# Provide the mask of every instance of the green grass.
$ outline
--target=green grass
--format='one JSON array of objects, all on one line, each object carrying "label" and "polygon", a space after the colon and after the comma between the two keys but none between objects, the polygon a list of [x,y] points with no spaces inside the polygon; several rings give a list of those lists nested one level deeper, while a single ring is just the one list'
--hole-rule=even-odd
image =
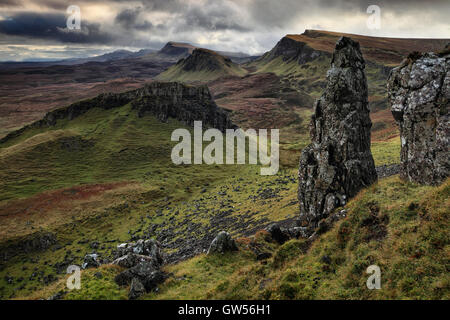
[{"label": "green grass", "polygon": [[27,197],[43,191],[83,184],[130,180],[153,184],[175,190],[180,181],[189,180],[195,185],[195,181],[218,180],[242,169],[238,166],[226,166],[227,170],[221,170],[214,166],[205,166],[203,175],[198,174],[197,166],[186,166],[180,167],[173,165],[170,159],[171,148],[176,144],[170,141],[171,134],[174,129],[187,127],[174,120],[163,123],[151,117],[138,118],[128,105],[123,107],[111,110],[93,109],[82,116],[70,121],[61,119],[50,131],[62,130],[66,136],[44,142],[22,150],[4,155],[8,146],[28,143],[26,139],[38,134],[46,132],[46,129],[31,129],[26,131],[24,135],[10,141],[0,150],[0,166],[8,170],[0,170],[0,186],[1,194],[0,201]]},{"label": "green grass", "polygon": [[[450,238],[448,234],[449,223],[450,179],[438,187],[422,186],[401,181],[397,176],[383,180],[364,190],[347,204],[348,215],[316,240],[309,249],[304,240],[290,240],[281,246],[271,241],[268,233],[262,231],[251,237],[238,239],[239,251],[222,255],[201,255],[174,265],[164,267],[165,271],[173,274],[165,283],[159,286],[159,290],[145,295],[141,299],[450,299],[450,278],[447,271]],[[88,299],[97,296],[89,287],[104,290],[101,298],[121,298],[124,293],[111,284],[91,276],[92,270],[81,278],[88,282],[87,287],[76,293],[70,294],[68,298]],[[381,268],[381,290],[369,290],[366,286],[366,267],[374,264]],[[255,248],[272,253],[272,257],[264,263],[256,260],[256,256],[250,248]],[[120,271],[113,268],[111,277]]]},{"label": "green grass", "polygon": [[[305,254],[304,240],[292,240],[273,250],[273,256],[267,264],[260,264],[242,245],[240,251],[234,254],[234,259],[227,257],[221,260],[225,268],[216,268],[218,258],[201,256],[166,268],[177,276],[183,275],[187,280],[169,281],[161,286],[159,295],[148,295],[147,298],[170,299],[180,293],[183,298],[208,299],[449,299],[450,279],[446,270],[450,240],[448,235],[449,219],[450,180],[439,187],[428,187],[400,181],[396,176],[382,181],[362,192],[347,205],[349,215],[328,232],[321,236]],[[373,263],[381,267],[382,290],[368,290],[365,283],[368,277],[365,272],[367,267]],[[387,233],[381,236],[380,232],[384,227]],[[324,255],[328,256],[329,263],[323,261]],[[208,285],[201,286],[203,279]],[[199,276],[206,273],[206,277]]]},{"label": "green grass", "polygon": [[[33,238],[41,229],[55,233],[59,243],[44,251],[21,254],[5,262],[0,269],[0,297],[29,296],[44,285],[38,278],[28,279],[34,273],[61,279],[64,275],[64,270],[57,272],[53,266],[58,263],[63,263],[68,252],[73,264],[81,265],[84,255],[93,249],[88,245],[94,241],[116,240],[96,250],[102,257],[107,257],[119,242],[130,241],[130,235],[141,236],[149,227],[170,222],[177,234],[173,239],[193,237],[183,222],[189,214],[189,220],[207,229],[211,218],[231,206],[236,220],[250,229],[267,222],[285,219],[295,215],[298,208],[290,203],[295,199],[296,184],[292,182],[278,189],[274,183],[279,177],[290,176],[294,173],[282,171],[278,176],[260,176],[260,167],[256,165],[192,165],[174,166],[169,157],[174,142],[169,141],[172,131],[177,128],[189,128],[174,120],[163,123],[150,116],[139,118],[128,105],[110,110],[93,109],[73,120],[59,120],[54,127],[28,129],[20,136],[0,146],[0,160],[2,165],[0,185],[2,205],[17,201],[32,201],[30,197],[40,197],[43,192],[83,185],[125,181],[135,183],[123,191],[101,194],[90,203],[75,202],[59,210],[57,197],[48,201],[55,201],[54,210],[40,212],[32,212],[29,218],[12,216],[3,222],[11,226],[10,231],[3,232],[0,247],[16,244],[26,238]],[[263,188],[277,189],[278,196],[272,199],[252,199]],[[229,230],[238,237],[247,229],[242,227],[238,230]],[[6,284],[5,275],[14,277],[14,284]],[[205,232],[197,229],[194,236],[200,238],[205,236]],[[223,210],[218,209],[223,201],[228,205]],[[239,218],[241,212],[254,214]],[[82,239],[87,239],[87,243],[78,243]],[[216,196],[224,191],[228,195]],[[237,186],[241,190],[231,192]],[[20,228],[20,234],[13,233]]]},{"label": "green grass", "polygon": [[400,163],[400,150],[401,152],[400,137],[396,137],[386,141],[378,141],[372,142],[371,150],[376,166],[395,164]]}]

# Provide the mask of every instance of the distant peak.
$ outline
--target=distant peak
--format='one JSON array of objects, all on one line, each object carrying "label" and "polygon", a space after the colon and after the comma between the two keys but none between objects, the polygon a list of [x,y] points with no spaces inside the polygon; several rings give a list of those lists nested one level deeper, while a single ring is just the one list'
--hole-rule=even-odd
[{"label": "distant peak", "polygon": [[170,41],[166,43],[166,45],[160,50],[160,54],[161,53],[169,55],[177,55],[190,54],[195,48],[196,47],[188,43]]}]

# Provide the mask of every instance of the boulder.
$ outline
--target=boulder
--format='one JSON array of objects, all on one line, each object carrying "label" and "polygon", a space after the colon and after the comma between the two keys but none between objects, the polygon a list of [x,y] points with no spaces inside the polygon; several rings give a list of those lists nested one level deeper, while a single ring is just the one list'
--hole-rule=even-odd
[{"label": "boulder", "polygon": [[129,299],[135,299],[144,293],[152,290],[156,288],[158,284],[164,282],[167,276],[164,272],[160,270],[163,263],[162,255],[158,241],[152,240],[139,240],[132,243],[125,243],[118,245],[116,254],[117,258],[112,263],[127,269],[115,276],[115,282],[120,285],[123,286],[131,284],[129,295]]},{"label": "boulder", "polygon": [[82,268],[84,269],[91,268],[95,268],[100,266],[100,263],[98,259],[98,255],[94,253],[95,254],[89,254],[85,255],[83,265],[82,263]]},{"label": "boulder", "polygon": [[[139,241],[128,243],[123,243],[117,246],[116,254],[116,258],[117,264],[122,263],[129,264],[134,262],[130,261],[137,256],[146,256],[152,258],[156,264],[161,265],[164,263],[162,255],[159,242],[153,239],[148,240],[144,240],[140,239]],[[122,261],[125,259],[127,261]]]},{"label": "boulder", "polygon": [[238,250],[237,246],[234,239],[232,239],[231,235],[225,231],[221,231],[211,243],[208,251],[207,254],[216,253],[221,253]]},{"label": "boulder", "polygon": [[449,110],[450,88],[450,53],[447,49],[442,54],[428,53],[422,54],[416,53],[412,54],[398,67],[393,69],[388,80],[388,95],[391,111],[400,129],[401,149],[401,160],[400,175],[402,179],[428,185],[440,184],[449,176],[450,168],[449,143],[450,139],[450,117]]},{"label": "boulder", "polygon": [[309,229],[309,234],[316,228],[319,221],[332,213],[336,207],[342,206],[363,188],[369,186],[377,180],[377,174],[370,148],[371,122],[369,114],[367,81],[364,70],[365,63],[358,43],[347,37],[342,37],[337,41],[331,63],[331,67],[327,74],[327,86],[321,97],[316,101],[310,125],[310,134],[312,143],[304,149],[301,155],[298,174],[299,180],[298,196],[300,204],[300,218],[303,226]]},{"label": "boulder", "polygon": [[118,274],[115,278],[115,282],[119,285],[124,286],[130,284],[134,279],[138,279],[144,286],[147,292],[154,289],[159,284],[165,281],[166,277],[167,277],[165,273],[156,267],[153,263],[146,261],[142,261],[132,267]]},{"label": "boulder", "polygon": [[153,259],[153,258],[148,256],[140,255],[134,253],[130,253],[123,256],[121,257],[116,259],[111,263],[117,265],[118,265],[124,268],[131,268],[135,266],[141,262],[146,262],[153,263],[153,264],[157,269],[160,265],[157,260]]},{"label": "boulder", "polygon": [[267,229],[267,230],[271,235],[272,239],[279,243],[280,244],[282,244],[291,238],[288,232],[280,227],[278,224],[271,224]]},{"label": "boulder", "polygon": [[142,295],[146,293],[145,287],[144,286],[140,281],[139,279],[135,278],[133,278],[131,282],[129,294],[129,299],[132,300],[139,298]]}]

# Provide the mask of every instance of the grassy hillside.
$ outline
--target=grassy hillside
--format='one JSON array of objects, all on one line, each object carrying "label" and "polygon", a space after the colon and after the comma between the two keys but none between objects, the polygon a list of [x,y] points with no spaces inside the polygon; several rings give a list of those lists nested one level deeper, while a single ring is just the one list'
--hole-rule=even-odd
[{"label": "grassy hillside", "polygon": [[[251,237],[238,238],[239,252],[221,255],[201,255],[186,261],[164,268],[173,275],[154,293],[148,294],[141,299],[449,299],[450,278],[447,271],[450,240],[448,233],[449,223],[450,180],[438,187],[428,187],[400,181],[396,176],[379,182],[363,191],[346,205],[347,215],[328,231],[324,230],[320,237],[310,246],[303,240],[291,240],[281,246],[273,242],[268,233],[262,231]],[[113,266],[103,266],[99,269],[85,270],[82,275],[82,290],[70,292],[65,299],[94,299],[109,298],[122,299],[126,297],[126,289],[114,285],[113,278],[121,269]],[[374,263],[381,268],[381,290],[368,290],[366,286],[366,268]],[[36,298],[56,292],[64,287],[62,281],[45,290],[36,293],[30,298]],[[270,252],[273,257],[263,261],[256,261],[255,251]],[[93,275],[99,271],[105,276],[100,279]]]},{"label": "grassy hillside", "polygon": [[[170,255],[176,254],[189,242],[195,244],[190,253],[201,253],[220,230],[227,230],[236,237],[249,236],[272,222],[295,218],[298,213],[296,194],[296,170],[281,170],[277,176],[260,176],[259,166],[239,165],[192,165],[176,166],[171,163],[170,152],[175,143],[170,141],[172,130],[186,126],[172,119],[164,124],[150,115],[139,118],[129,104],[109,110],[94,108],[72,120],[60,119],[50,128],[29,127],[20,135],[0,145],[0,229],[0,250],[3,254],[26,242],[35,241],[48,232],[55,234],[57,242],[42,250],[20,251],[0,263],[0,296],[5,298],[38,294],[43,286],[46,294],[63,279],[68,264],[81,264],[85,254],[96,250],[102,258],[109,259],[112,251],[118,243],[142,237],[153,237],[165,243],[164,251]],[[387,162],[395,162],[395,156],[383,153],[384,145],[379,145],[379,150]],[[115,297],[115,293],[104,295],[98,290],[99,297]],[[297,162],[298,158],[293,154],[290,161]],[[112,282],[104,284],[115,289]]]},{"label": "grassy hillside", "polygon": [[[204,248],[221,228],[232,230],[238,236],[273,221],[289,218],[295,214],[297,208],[290,203],[289,210],[281,211],[273,209],[293,201],[295,193],[287,191],[295,188],[295,179],[284,173],[276,177],[264,178],[259,175],[259,167],[248,165],[192,165],[174,166],[170,159],[171,150],[175,143],[170,141],[172,130],[179,128],[193,129],[171,119],[165,124],[150,116],[139,117],[129,104],[109,110],[94,108],[72,120],[58,120],[55,126],[48,128],[28,128],[23,134],[0,145],[0,247],[2,254],[17,251],[21,253],[0,262],[0,296],[6,298],[35,291],[38,287],[50,285],[65,273],[65,267],[70,263],[81,264],[84,255],[93,250],[92,242],[100,243],[95,249],[104,258],[108,258],[117,244],[138,237],[167,237],[168,253],[176,253],[187,240],[199,241],[199,248]],[[28,241],[34,241],[47,232],[55,234],[58,242],[46,250],[25,252],[14,248]],[[264,202],[264,188],[274,189],[274,198]],[[288,187],[274,187],[274,178],[288,182]],[[255,208],[255,196],[264,203]]]}]

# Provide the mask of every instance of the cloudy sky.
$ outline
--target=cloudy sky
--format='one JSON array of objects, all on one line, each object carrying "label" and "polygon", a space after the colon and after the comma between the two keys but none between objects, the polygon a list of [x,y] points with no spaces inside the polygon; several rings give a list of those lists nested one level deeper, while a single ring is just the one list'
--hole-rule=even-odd
[{"label": "cloudy sky", "polygon": [[[0,0],[0,60],[41,60],[91,56],[122,48],[132,50],[143,48],[160,49],[167,41],[182,41],[217,50],[245,52],[251,54],[261,53],[271,49],[282,36],[291,33],[301,33],[306,29],[316,29],[354,33],[377,36],[404,37],[450,38],[450,0],[259,0],[142,0],[138,1],[120,0]],[[67,8],[71,5],[77,5],[81,11],[81,30],[67,30]],[[381,10],[381,28],[377,30],[367,28],[368,5],[378,5]]]}]

